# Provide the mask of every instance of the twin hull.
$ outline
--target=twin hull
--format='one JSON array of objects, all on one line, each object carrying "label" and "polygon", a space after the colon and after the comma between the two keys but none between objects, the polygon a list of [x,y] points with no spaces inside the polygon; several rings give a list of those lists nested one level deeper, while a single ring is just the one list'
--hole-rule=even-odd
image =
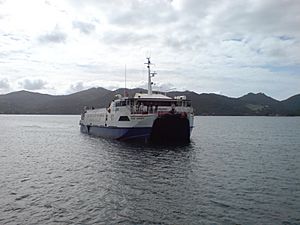
[{"label": "twin hull", "polygon": [[192,115],[182,114],[176,114],[168,113],[163,115],[137,115],[129,117],[129,121],[118,121],[113,125],[109,125],[105,123],[104,125],[93,123],[88,123],[88,121],[82,120],[80,122],[81,128],[81,132],[96,136],[115,139],[122,140],[134,140],[157,141],[161,142],[168,141],[180,141],[189,142],[193,123],[193,119]]}]

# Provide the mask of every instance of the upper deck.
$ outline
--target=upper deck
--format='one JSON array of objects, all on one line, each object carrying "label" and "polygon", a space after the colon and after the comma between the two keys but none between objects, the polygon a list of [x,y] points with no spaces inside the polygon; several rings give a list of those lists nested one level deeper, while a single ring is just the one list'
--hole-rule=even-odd
[{"label": "upper deck", "polygon": [[133,106],[137,105],[152,106],[173,106],[178,107],[182,106],[183,107],[191,107],[191,101],[187,100],[185,96],[178,96],[174,98],[169,97],[165,95],[159,94],[151,94],[153,95],[146,94],[136,93],[134,97],[131,98],[127,97],[121,98],[114,101],[114,105],[117,107],[124,106]]}]

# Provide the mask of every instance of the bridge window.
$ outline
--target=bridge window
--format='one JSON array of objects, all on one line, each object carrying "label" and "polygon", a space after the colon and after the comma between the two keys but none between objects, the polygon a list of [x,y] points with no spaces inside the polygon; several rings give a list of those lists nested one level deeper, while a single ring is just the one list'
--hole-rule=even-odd
[{"label": "bridge window", "polygon": [[127,116],[120,116],[119,119],[119,121],[130,121],[129,117]]},{"label": "bridge window", "polygon": [[126,106],[126,101],[116,101],[116,107]]}]

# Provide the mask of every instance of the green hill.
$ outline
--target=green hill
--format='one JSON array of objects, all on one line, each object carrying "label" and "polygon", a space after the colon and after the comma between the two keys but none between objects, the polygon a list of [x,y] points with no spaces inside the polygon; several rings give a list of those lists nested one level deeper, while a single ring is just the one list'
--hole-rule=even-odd
[{"label": "green hill", "polygon": [[[116,94],[123,94],[125,89],[120,89],[112,91],[102,88],[92,88],[87,90],[82,91],[68,95],[63,95],[57,96],[24,91],[13,92],[5,95],[0,95],[0,113],[3,114],[80,114],[84,106],[107,107]],[[283,101],[279,101],[268,96],[262,93],[250,93],[238,98],[232,98],[216,94],[208,94],[204,93],[200,94],[189,91],[180,92],[170,92],[166,94],[171,97],[184,95],[191,100],[196,115],[210,115],[257,116],[300,116],[300,94],[291,97]],[[146,92],[146,90],[140,89],[128,89],[127,92],[131,97],[137,92]]]}]

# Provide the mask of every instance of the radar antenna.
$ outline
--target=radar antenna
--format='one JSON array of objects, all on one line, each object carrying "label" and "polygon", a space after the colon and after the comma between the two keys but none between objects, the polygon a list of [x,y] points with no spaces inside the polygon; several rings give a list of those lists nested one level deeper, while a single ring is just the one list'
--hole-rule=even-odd
[{"label": "radar antenna", "polygon": [[156,71],[152,72],[151,71],[150,65],[153,65],[150,60],[150,57],[145,58],[147,59],[147,62],[143,64],[146,64],[147,65],[148,73],[148,95],[152,95],[152,84],[153,84],[151,80],[151,77],[153,77],[158,73],[154,72]]}]

